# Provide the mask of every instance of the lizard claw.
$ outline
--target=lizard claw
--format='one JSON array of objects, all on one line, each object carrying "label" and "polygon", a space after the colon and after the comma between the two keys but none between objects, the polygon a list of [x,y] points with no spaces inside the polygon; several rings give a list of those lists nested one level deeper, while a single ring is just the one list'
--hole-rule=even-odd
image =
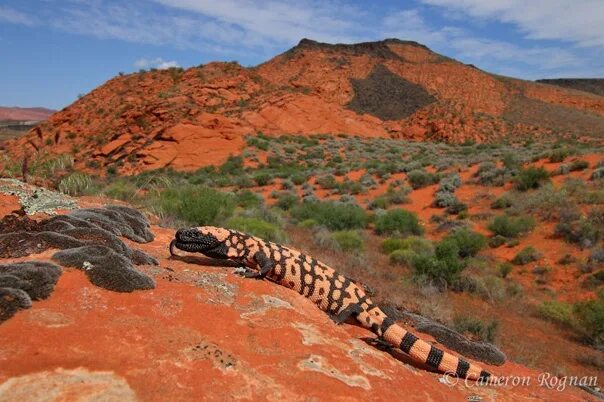
[{"label": "lizard claw", "polygon": [[261,275],[260,274],[260,273],[254,270],[244,266],[240,267],[238,267],[235,271],[235,273],[245,278],[256,278]]}]

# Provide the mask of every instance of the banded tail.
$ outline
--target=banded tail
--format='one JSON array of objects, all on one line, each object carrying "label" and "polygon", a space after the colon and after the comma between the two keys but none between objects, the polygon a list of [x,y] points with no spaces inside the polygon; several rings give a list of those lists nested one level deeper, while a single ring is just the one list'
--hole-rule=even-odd
[{"label": "banded tail", "polygon": [[476,365],[453,355],[438,348],[420,339],[412,333],[406,330],[396,323],[392,318],[388,317],[378,307],[371,307],[371,313],[365,311],[358,314],[358,320],[363,326],[369,329],[380,338],[396,348],[400,349],[415,360],[443,373],[454,374],[459,378],[492,382],[496,379],[488,372]]}]

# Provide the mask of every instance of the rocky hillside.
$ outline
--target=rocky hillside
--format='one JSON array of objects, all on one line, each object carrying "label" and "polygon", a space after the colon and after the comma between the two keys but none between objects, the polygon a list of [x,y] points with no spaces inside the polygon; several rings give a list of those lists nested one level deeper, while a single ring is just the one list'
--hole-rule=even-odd
[{"label": "rocky hillside", "polygon": [[33,108],[7,107],[0,107],[0,121],[40,121],[45,120],[55,112],[54,110],[39,107]]},{"label": "rocky hillside", "polygon": [[220,163],[230,154],[239,152],[247,133],[284,134],[348,133],[356,135],[458,142],[495,140],[502,137],[533,137],[571,134],[582,136],[604,137],[604,97],[547,85],[493,75],[438,54],[417,43],[394,39],[350,45],[331,45],[304,39],[295,47],[256,67],[244,68],[236,63],[212,63],[192,68],[142,72],[115,77],[35,128],[26,137],[2,145],[10,155],[20,157],[27,152],[72,153],[79,167],[93,169],[118,163],[121,174],[168,166],[181,170],[192,170],[204,165]]},{"label": "rocky hillside", "polygon": [[561,79],[545,79],[537,80],[537,82],[554,85],[567,88],[575,89],[581,91],[592,93],[600,96],[604,96],[604,79],[590,79],[568,78]]},{"label": "rocky hillside", "polygon": [[[492,387],[448,379],[409,362],[404,356],[380,350],[362,340],[372,334],[348,323],[338,326],[304,297],[271,282],[245,279],[233,273],[233,267],[217,265],[216,261],[194,256],[169,257],[168,245],[175,231],[150,225],[138,211],[122,206],[104,207],[101,199],[76,200],[39,188],[28,187],[18,181],[0,181],[0,234],[4,240],[15,241],[12,247],[0,247],[0,368],[0,400],[67,400],[220,400],[224,399],[263,400],[462,400],[534,401],[543,400],[597,400],[592,395],[556,377],[539,377],[540,373],[512,362],[491,368],[497,375],[524,378],[525,384],[513,386],[511,377],[506,385]],[[22,207],[37,214],[32,217],[10,213]],[[419,334],[431,342],[430,335]]]}]

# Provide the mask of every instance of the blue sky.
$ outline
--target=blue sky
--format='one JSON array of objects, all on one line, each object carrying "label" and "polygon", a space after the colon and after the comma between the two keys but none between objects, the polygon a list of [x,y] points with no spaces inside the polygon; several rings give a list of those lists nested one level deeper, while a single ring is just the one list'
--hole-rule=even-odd
[{"label": "blue sky", "polygon": [[0,0],[0,106],[42,106],[59,109],[73,102],[79,94],[85,94],[120,72],[131,72],[143,68],[188,67],[215,60],[236,60],[245,65],[255,65],[291,47],[304,37],[326,42],[352,43],[393,37],[421,42],[438,52],[495,73],[529,79],[556,77],[604,77],[604,0],[403,0],[361,1],[326,0],[133,0],[125,1],[103,0]]}]

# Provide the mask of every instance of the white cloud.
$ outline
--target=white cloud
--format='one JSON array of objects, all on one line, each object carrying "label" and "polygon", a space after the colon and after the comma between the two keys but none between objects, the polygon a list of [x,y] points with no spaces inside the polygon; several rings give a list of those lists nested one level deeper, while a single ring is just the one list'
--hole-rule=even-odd
[{"label": "white cloud", "polygon": [[[384,30],[383,35],[416,40],[448,55],[452,55],[466,62],[475,64],[494,72],[505,73],[511,71],[523,71],[519,66],[524,65],[524,71],[529,69],[534,72],[533,76],[538,77],[555,70],[563,68],[570,69],[581,65],[580,58],[571,50],[553,46],[538,46],[524,47],[508,42],[480,37],[468,30],[452,26],[436,27],[431,26],[423,17],[418,9],[410,9],[389,16],[384,19]],[[526,73],[520,76],[528,77]]]},{"label": "white cloud", "polygon": [[462,12],[472,17],[494,20],[515,25],[530,39],[571,41],[579,46],[596,47],[604,47],[604,1],[600,0],[475,0],[419,0],[426,4],[443,7],[451,11]]},{"label": "white cloud", "polygon": [[0,21],[5,21],[13,24],[17,24],[31,26],[35,25],[35,19],[31,16],[27,14],[21,12],[7,7],[0,6]]},{"label": "white cloud", "polygon": [[141,69],[156,68],[161,70],[163,69],[167,69],[176,67],[180,67],[176,61],[167,61],[160,57],[153,59],[142,58],[135,61],[134,66],[137,68]]}]

